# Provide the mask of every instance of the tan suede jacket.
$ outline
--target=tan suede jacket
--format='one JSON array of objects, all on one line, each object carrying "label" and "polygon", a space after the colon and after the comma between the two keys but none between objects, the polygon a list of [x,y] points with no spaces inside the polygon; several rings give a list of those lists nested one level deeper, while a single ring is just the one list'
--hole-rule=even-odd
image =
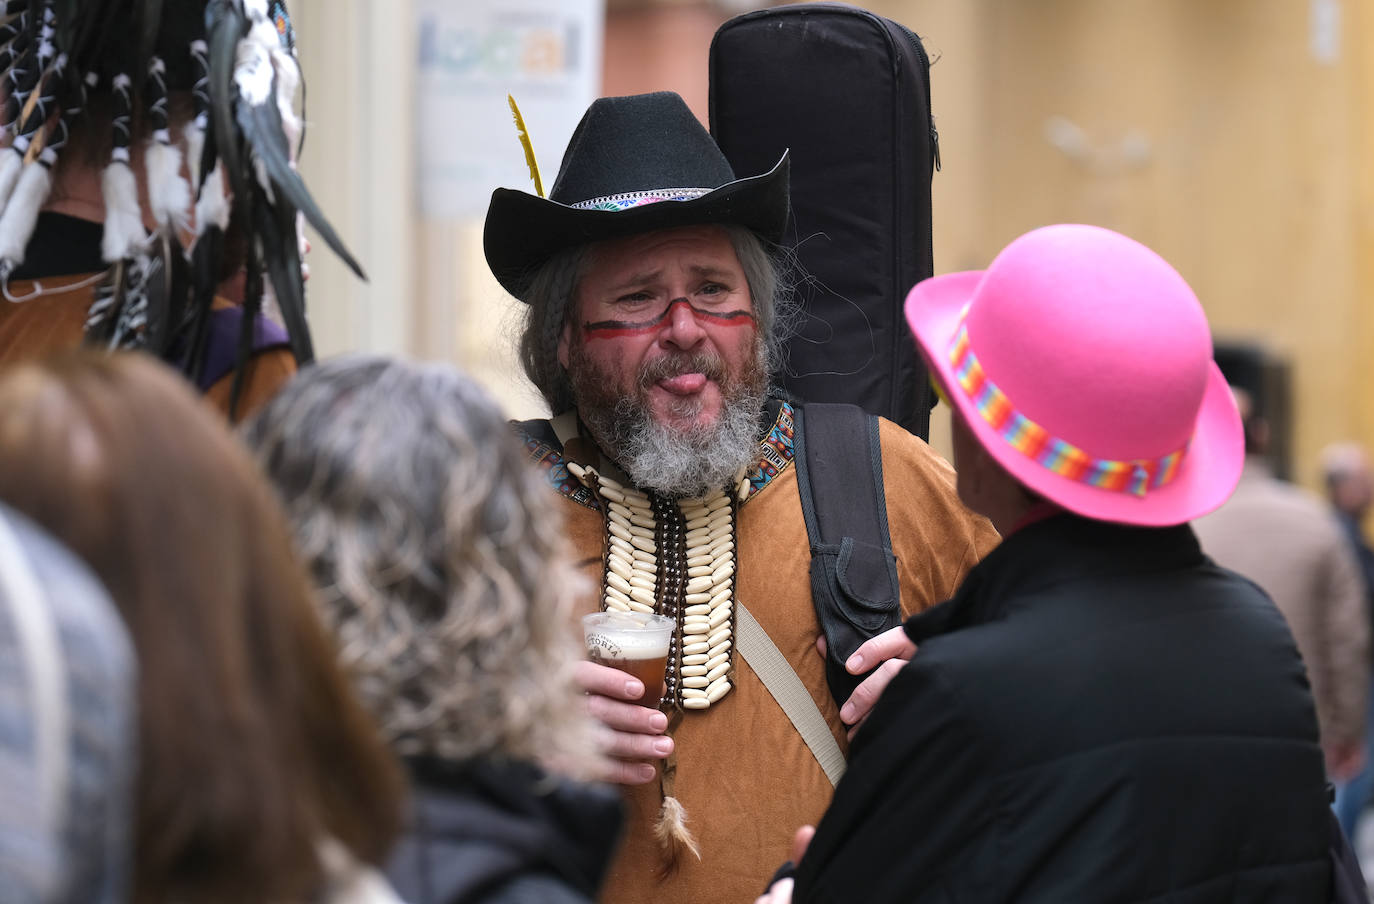
[{"label": "tan suede jacket", "polygon": [[[661,802],[657,783],[626,790],[627,832],[601,898],[615,904],[710,904],[751,901],[763,891],[776,866],[786,859],[794,830],[821,817],[834,789],[783,711],[741,657],[736,659],[735,689],[709,710],[686,713],[674,735],[677,747],[676,794],[687,810],[688,825],[702,848],[700,862],[688,855],[674,874],[662,876],[662,856],[651,830]],[[814,645],[821,631],[812,604],[809,576],[810,553],[791,456],[790,410],[784,406],[760,449],[764,470],[777,472],[740,506],[737,527],[737,599],[750,610],[804,682],[843,749],[847,749],[845,730],[826,685],[823,662]],[[989,522],[965,509],[955,494],[953,469],[919,438],[884,420],[880,431],[890,533],[897,558],[902,607],[909,615],[949,598],[967,570],[999,541]],[[564,470],[561,447],[526,438],[527,449],[563,497],[562,513],[581,565],[595,588],[601,586],[606,533],[601,512],[575,497],[577,485]],[[596,597],[585,600],[584,612],[597,608]]]}]

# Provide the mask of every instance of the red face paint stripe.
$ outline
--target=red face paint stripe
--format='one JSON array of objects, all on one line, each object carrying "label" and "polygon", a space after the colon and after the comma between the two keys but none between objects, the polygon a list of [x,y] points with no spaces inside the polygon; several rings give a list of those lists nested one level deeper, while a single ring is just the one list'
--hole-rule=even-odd
[{"label": "red face paint stripe", "polygon": [[753,323],[755,319],[750,311],[740,310],[721,313],[702,311],[693,307],[693,313],[699,317],[708,317],[729,325],[737,325],[745,323]]}]

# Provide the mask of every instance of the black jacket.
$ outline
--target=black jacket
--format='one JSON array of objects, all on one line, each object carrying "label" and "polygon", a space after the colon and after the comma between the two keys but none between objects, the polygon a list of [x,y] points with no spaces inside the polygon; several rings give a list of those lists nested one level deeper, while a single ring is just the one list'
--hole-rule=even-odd
[{"label": "black jacket", "polygon": [[1328,798],[1314,709],[1302,662],[1282,616],[1258,587],[1204,558],[1190,527],[1140,530],[1061,515],[1017,531],[972,571],[953,599],[906,623],[919,652],[886,691],[852,747],[850,766],[797,874],[796,904],[819,902],[1155,902],[1171,904],[1214,902],[1326,902],[1328,893]]},{"label": "black jacket", "polygon": [[413,781],[410,821],[388,864],[387,875],[400,897],[411,904],[587,904],[594,899],[618,839],[621,819],[620,797],[609,787],[553,781],[533,767],[522,764],[475,763],[458,767],[438,760],[417,758],[406,761]]}]

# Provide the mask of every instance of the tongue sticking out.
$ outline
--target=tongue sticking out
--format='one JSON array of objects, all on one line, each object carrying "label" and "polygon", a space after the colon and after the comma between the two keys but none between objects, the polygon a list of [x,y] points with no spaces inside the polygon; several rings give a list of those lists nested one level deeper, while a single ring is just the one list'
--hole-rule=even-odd
[{"label": "tongue sticking out", "polygon": [[657,385],[664,390],[675,395],[687,395],[698,392],[705,386],[707,379],[703,373],[686,373],[660,380]]}]

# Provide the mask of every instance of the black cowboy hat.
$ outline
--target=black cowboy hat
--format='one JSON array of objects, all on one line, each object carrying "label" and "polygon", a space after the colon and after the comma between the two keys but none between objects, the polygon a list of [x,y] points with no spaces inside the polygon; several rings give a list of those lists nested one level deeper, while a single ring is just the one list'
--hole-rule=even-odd
[{"label": "black cowboy hat", "polygon": [[656,93],[598,99],[591,104],[572,136],[548,199],[501,187],[493,192],[485,223],[484,251],[491,270],[504,289],[523,301],[533,270],[558,252],[582,244],[667,228],[708,223],[733,224],[747,227],[772,243],[781,240],[789,211],[787,152],[768,173],[739,180],[717,145],[676,92]]}]

